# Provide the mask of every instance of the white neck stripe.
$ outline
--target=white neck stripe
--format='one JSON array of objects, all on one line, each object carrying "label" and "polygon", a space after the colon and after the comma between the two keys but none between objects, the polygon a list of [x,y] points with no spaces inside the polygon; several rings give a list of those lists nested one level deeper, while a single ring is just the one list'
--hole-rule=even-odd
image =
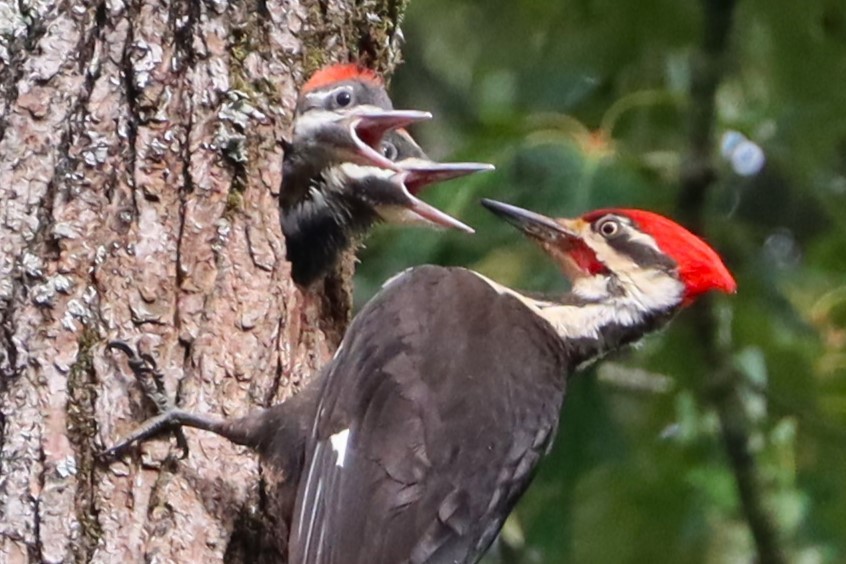
[{"label": "white neck stripe", "polygon": [[576,305],[558,304],[535,300],[497,283],[480,274],[473,272],[500,293],[514,296],[550,323],[562,339],[600,339],[602,329],[612,325],[630,327],[642,323],[650,314],[668,310],[680,302],[684,287],[677,279],[658,271],[644,270],[635,274],[623,283],[623,292],[618,295],[611,294],[607,288],[608,280],[604,275],[577,279],[571,293],[587,302]]}]

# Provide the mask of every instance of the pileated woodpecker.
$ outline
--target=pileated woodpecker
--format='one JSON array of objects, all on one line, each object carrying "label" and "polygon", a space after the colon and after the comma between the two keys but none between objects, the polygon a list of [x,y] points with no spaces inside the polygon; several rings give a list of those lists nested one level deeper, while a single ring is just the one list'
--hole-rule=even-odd
[{"label": "pileated woodpecker", "polygon": [[326,368],[300,481],[290,542],[290,561],[302,564],[474,563],[485,552],[534,475],[537,464],[550,445],[558,423],[568,377],[578,366],[635,340],[664,324],[682,307],[710,288],[733,292],[736,284],[716,253],[700,239],[673,222],[654,213],[635,210],[599,210],[574,220],[554,219],[487,199],[483,204],[537,242],[572,281],[572,291],[560,302],[534,300],[467,270],[426,267],[414,269],[391,280],[353,322],[333,362]]},{"label": "pileated woodpecker", "polygon": [[394,110],[380,78],[373,71],[354,64],[337,64],[322,69],[313,75],[303,87],[296,110],[293,141],[286,144],[283,165],[283,186],[280,192],[281,220],[294,282],[307,287],[330,271],[342,253],[367,233],[376,221],[408,223],[456,228],[472,232],[470,228],[417,199],[416,194],[428,184],[476,172],[493,169],[491,165],[476,163],[435,163],[428,158],[403,127],[411,123],[432,118],[430,113],[411,110]]},{"label": "pileated woodpecker", "polygon": [[286,238],[287,256],[292,265],[292,279],[302,286],[309,286],[330,271],[345,250],[351,247],[368,233],[374,224],[381,221],[398,224],[453,228],[472,233],[473,229],[417,198],[420,191],[430,184],[473,173],[493,169],[491,165],[480,163],[439,163],[430,160],[407,132],[403,128],[386,133],[380,144],[386,158],[395,165],[396,170],[345,162],[328,167],[313,181],[308,196],[282,212],[282,228]]},{"label": "pileated woodpecker", "polygon": [[294,117],[292,142],[286,144],[283,165],[283,189],[280,194],[281,205],[285,210],[307,196],[314,181],[331,165],[346,162],[395,169],[393,162],[383,154],[380,142],[386,132],[420,121],[431,119],[431,113],[414,110],[394,110],[381,78],[374,71],[355,64],[334,64],[317,71],[302,87]]},{"label": "pileated woodpecker", "polygon": [[555,219],[487,199],[483,204],[539,244],[572,282],[572,290],[556,302],[532,299],[464,268],[416,267],[391,279],[355,318],[332,361],[301,394],[284,403],[236,420],[224,421],[173,410],[154,419],[110,452],[121,452],[129,443],[181,425],[209,430],[257,450],[265,460],[284,469],[298,485],[289,545],[289,562],[299,564],[473,563],[485,552],[530,481],[554,437],[569,375],[584,363],[634,341],[667,323],[677,311],[708,290],[735,291],[737,285],[715,251],[699,238],[660,214],[637,210],[598,210],[576,219]]}]

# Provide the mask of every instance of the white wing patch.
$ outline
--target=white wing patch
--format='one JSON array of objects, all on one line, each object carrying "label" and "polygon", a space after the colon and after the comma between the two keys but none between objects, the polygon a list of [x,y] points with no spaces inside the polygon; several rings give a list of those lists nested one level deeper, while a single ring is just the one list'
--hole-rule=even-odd
[{"label": "white wing patch", "polygon": [[336,465],[343,468],[346,450],[350,432],[349,427],[331,436],[330,441],[333,449],[337,455]]}]

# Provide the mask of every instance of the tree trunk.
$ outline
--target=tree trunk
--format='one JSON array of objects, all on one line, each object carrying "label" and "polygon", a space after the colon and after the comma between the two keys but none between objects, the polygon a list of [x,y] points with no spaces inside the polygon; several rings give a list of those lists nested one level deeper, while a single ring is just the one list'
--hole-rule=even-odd
[{"label": "tree trunk", "polygon": [[310,72],[330,61],[360,58],[387,72],[397,62],[398,24],[406,0],[207,0],[109,0],[93,3],[40,0],[0,0],[0,374],[0,562],[240,562],[278,559],[281,544],[256,456],[213,435],[187,432],[192,451],[186,460],[173,463],[174,441],[154,441],[140,448],[139,455],[105,467],[93,454],[116,441],[154,412],[121,358],[104,350],[108,339],[125,339],[154,356],[165,377],[166,390],[185,410],[233,416],[282,400],[330,356],[349,314],[345,277],[329,292],[304,293],[291,284],[276,205],[281,179],[281,138],[288,135],[298,86]]}]

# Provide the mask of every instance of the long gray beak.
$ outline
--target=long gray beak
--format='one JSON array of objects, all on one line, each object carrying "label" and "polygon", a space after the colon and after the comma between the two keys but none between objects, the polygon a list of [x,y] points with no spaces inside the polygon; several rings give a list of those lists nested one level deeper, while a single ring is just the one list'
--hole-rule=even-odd
[{"label": "long gray beak", "polygon": [[495,169],[494,165],[486,163],[463,162],[457,163],[440,163],[417,158],[403,160],[398,163],[400,170],[406,172],[405,185],[412,194],[416,194],[425,187],[432,184],[480,172],[491,171]]},{"label": "long gray beak", "polygon": [[559,241],[563,238],[570,239],[579,238],[574,223],[582,220],[555,220],[546,216],[512,205],[489,199],[482,199],[481,204],[493,213],[511,224],[530,237],[543,241],[554,242]]},{"label": "long gray beak", "polygon": [[419,225],[429,227],[439,227],[460,230],[471,234],[475,232],[473,228],[419,199],[407,189],[406,182],[409,172],[401,171],[391,177],[390,181],[401,191],[401,199],[392,205],[386,206],[379,211],[380,215],[387,221],[393,223]]}]

